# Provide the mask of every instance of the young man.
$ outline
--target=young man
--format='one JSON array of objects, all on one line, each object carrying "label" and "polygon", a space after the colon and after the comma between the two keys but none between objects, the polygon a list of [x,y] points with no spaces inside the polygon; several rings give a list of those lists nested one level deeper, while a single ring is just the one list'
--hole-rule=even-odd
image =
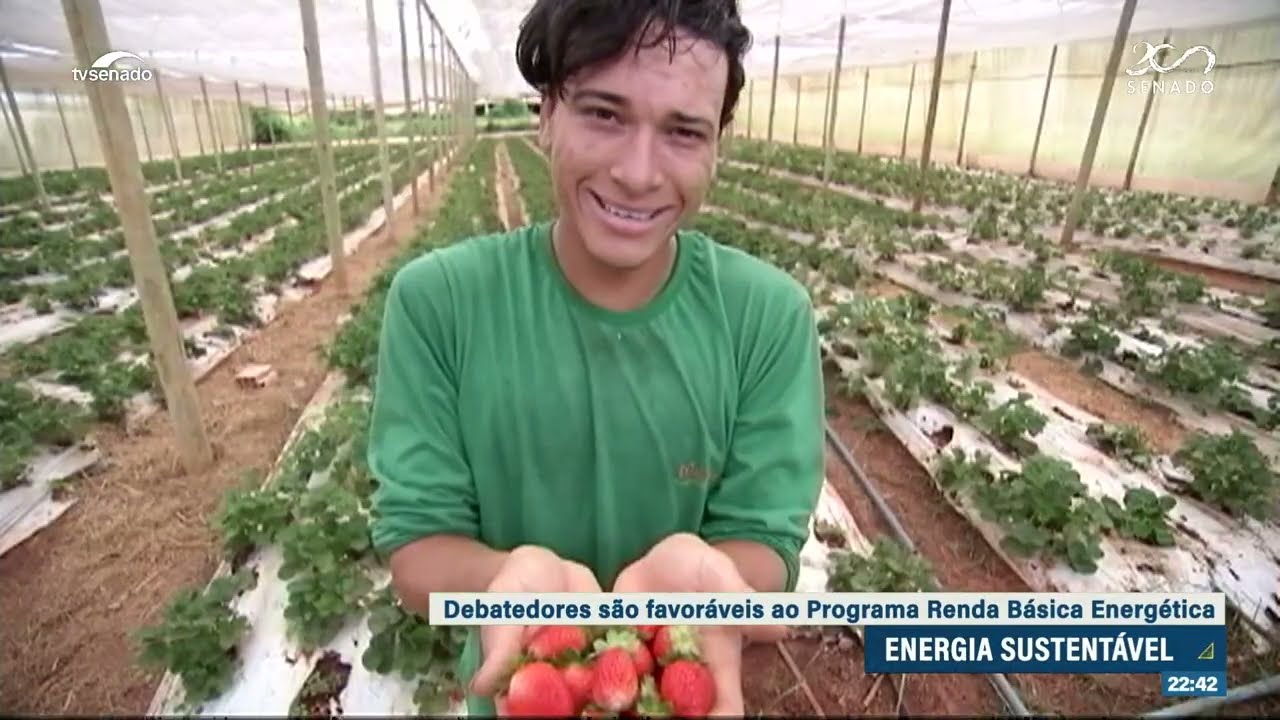
[{"label": "young man", "polygon": [[[823,475],[823,390],[816,326],[806,290],[778,268],[678,227],[698,210],[712,182],[719,140],[743,86],[742,57],[750,41],[733,0],[538,0],[522,26],[516,57],[524,77],[543,94],[539,141],[549,155],[558,211],[556,221],[461,242],[416,259],[398,273],[389,292],[381,341],[368,459],[377,478],[375,544],[390,556],[394,587],[408,607],[424,612],[431,592],[554,592],[561,591],[726,592],[791,590]],[[492,697],[531,628],[490,626],[469,640],[462,667],[472,713],[493,715]],[[717,628],[704,631],[704,651],[716,677],[719,715],[742,713],[741,641],[778,638],[780,629]]]}]

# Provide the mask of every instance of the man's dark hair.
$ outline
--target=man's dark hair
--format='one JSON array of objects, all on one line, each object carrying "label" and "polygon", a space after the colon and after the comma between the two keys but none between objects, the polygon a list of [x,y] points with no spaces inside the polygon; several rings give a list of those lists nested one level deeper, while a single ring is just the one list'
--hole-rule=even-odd
[{"label": "man's dark hair", "polygon": [[726,90],[720,117],[720,129],[728,126],[744,82],[743,56],[751,44],[751,35],[741,21],[736,0],[538,0],[522,22],[516,48],[516,61],[524,78],[545,96],[563,97],[565,82],[583,68],[618,57],[635,42],[637,51],[666,44],[673,58],[677,50],[677,30],[683,30],[695,37],[713,43],[725,52],[729,66]]}]

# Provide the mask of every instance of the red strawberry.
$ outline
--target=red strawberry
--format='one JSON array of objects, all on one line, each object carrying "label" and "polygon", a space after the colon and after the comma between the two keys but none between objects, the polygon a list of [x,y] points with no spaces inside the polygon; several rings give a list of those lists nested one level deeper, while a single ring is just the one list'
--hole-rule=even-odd
[{"label": "red strawberry", "polygon": [[655,625],[639,625],[641,626],[634,626],[637,633],[646,643],[652,640],[655,634],[661,626]]},{"label": "red strawberry", "polygon": [[533,658],[548,661],[570,657],[575,657],[586,650],[589,643],[586,631],[582,627],[570,626],[545,626],[538,631],[528,645],[527,650]]},{"label": "red strawberry", "polygon": [[648,648],[634,631],[627,629],[615,629],[609,631],[604,638],[596,641],[594,647],[597,652],[613,647],[621,648],[627,651],[631,656],[635,665],[637,676],[642,677],[652,673],[654,668],[653,658]]},{"label": "red strawberry", "polygon": [[583,708],[590,701],[594,672],[591,666],[580,662],[572,662],[561,671],[566,684],[569,688],[574,699],[576,708]]},{"label": "red strawberry", "polygon": [[663,699],[659,693],[657,686],[652,676],[647,676],[642,680],[639,698],[636,705],[636,715],[643,717],[671,717],[671,708]]},{"label": "red strawberry", "polygon": [[696,630],[691,626],[663,626],[656,632],[652,645],[652,653],[657,662],[661,665],[666,665],[680,659],[700,660],[700,654]]},{"label": "red strawberry", "polygon": [[509,683],[505,703],[505,714],[514,717],[544,717],[573,715],[577,708],[570,690],[559,670],[547,662],[533,662],[520,667],[513,675]]},{"label": "red strawberry", "polygon": [[609,647],[595,657],[592,691],[592,701],[603,710],[617,712],[631,707],[635,701],[638,688],[638,679],[633,658],[624,648]]},{"label": "red strawberry", "polygon": [[714,681],[710,672],[701,662],[682,659],[671,663],[664,668],[661,680],[661,696],[671,707],[675,715],[682,717],[705,717],[713,707],[715,700],[715,690]]}]

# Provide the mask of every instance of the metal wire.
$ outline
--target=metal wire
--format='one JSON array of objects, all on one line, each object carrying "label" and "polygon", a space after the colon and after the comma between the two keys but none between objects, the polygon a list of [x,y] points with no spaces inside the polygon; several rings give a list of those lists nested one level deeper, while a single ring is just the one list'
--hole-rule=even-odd
[{"label": "metal wire", "polygon": [[[896,539],[914,553],[916,546],[894,512],[885,501],[860,465],[845,446],[829,423],[825,423],[825,433],[827,440],[862,488],[882,518],[889,526]],[[988,678],[996,692],[1001,698],[1010,714],[1015,717],[1027,717],[1031,714],[1017,691],[1003,673],[987,673]]]}]

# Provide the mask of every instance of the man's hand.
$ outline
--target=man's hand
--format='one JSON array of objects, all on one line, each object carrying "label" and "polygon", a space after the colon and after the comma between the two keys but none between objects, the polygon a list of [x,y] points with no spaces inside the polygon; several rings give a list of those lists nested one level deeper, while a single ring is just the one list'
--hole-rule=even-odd
[{"label": "man's hand", "polygon": [[[729,556],[692,534],[683,533],[670,536],[653,547],[646,555],[623,570],[614,585],[613,592],[636,592],[653,593],[676,592],[714,592],[735,593],[755,591],[744,580],[735,563]],[[700,647],[704,661],[714,677],[717,701],[710,715],[729,716],[743,716],[744,710],[741,681],[741,657],[744,640],[771,642],[785,638],[787,630],[781,626],[699,626]]]},{"label": "man's hand", "polygon": [[[563,559],[548,549],[535,546],[522,546],[512,551],[486,591],[495,593],[602,592],[593,572],[581,564]],[[538,626],[503,625],[499,626],[482,626],[480,634],[483,660],[472,681],[471,688],[474,694],[491,697],[498,693],[515,660],[536,631]]]}]

